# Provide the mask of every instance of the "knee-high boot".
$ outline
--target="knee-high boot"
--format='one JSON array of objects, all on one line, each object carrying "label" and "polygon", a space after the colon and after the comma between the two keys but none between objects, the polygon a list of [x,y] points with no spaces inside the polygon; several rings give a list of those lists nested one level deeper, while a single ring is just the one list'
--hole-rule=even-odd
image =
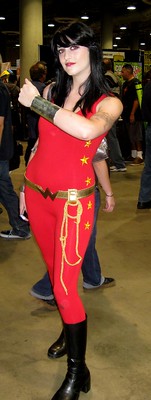
[{"label": "knee-high boot", "polygon": [[63,356],[67,353],[65,340],[64,329],[63,329],[59,337],[49,348],[47,354],[49,358],[59,358]]},{"label": "knee-high boot", "polygon": [[67,360],[68,368],[66,376],[60,388],[56,393],[51,400],[78,400],[81,390],[86,393],[90,390],[90,373],[85,363],[86,340],[87,338],[87,319],[81,322],[76,324],[64,324],[64,328],[65,338],[67,350]]}]

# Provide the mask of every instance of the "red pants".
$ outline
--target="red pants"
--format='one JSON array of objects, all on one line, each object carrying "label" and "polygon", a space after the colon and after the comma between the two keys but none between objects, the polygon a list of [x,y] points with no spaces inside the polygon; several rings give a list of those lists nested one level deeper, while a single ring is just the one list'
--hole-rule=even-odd
[{"label": "red pants", "polygon": [[[90,237],[93,225],[94,207],[94,194],[79,200],[80,201],[79,205],[68,205],[65,214],[64,207],[67,200],[61,199],[57,199],[53,200],[49,197],[45,198],[39,193],[28,187],[26,187],[26,198],[27,210],[32,231],[40,249],[47,266],[53,288],[55,298],[57,302],[60,313],[64,322],[68,324],[77,323],[83,321],[85,318],[85,310],[78,293],[78,280],[83,259]],[[77,211],[79,211],[79,224],[76,217],[77,215]]]}]

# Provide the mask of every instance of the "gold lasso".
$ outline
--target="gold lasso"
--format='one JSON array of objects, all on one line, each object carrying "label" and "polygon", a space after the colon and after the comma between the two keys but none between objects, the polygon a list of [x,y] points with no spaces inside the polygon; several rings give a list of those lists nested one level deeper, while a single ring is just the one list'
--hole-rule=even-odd
[{"label": "gold lasso", "polygon": [[[82,259],[82,258],[79,254],[78,248],[79,240],[79,226],[83,209],[81,202],[78,200],[74,203],[73,203],[68,200],[67,200],[64,206],[64,212],[63,219],[61,227],[61,234],[60,238],[62,250],[62,256],[61,267],[60,280],[63,287],[67,295],[68,291],[64,283],[63,278],[64,266],[64,262],[71,266],[75,266],[75,265],[79,264]],[[68,220],[69,218],[74,220],[74,221],[76,225],[76,248],[75,248],[78,259],[75,263],[70,263],[67,258],[66,251],[66,243],[68,235]],[[72,206],[77,207],[77,212],[75,216],[70,215],[68,211],[68,205]]]}]

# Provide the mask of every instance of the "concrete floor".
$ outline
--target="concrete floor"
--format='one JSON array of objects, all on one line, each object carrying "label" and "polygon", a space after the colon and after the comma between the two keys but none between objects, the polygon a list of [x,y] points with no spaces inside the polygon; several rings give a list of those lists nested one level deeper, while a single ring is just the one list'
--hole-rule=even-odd
[{"label": "concrete floor", "polygon": [[[126,173],[111,173],[111,180],[116,199],[116,210],[111,214],[106,214],[100,210],[98,222],[97,247],[101,262],[103,271],[106,276],[113,276],[116,280],[116,287],[85,293],[82,289],[82,275],[79,282],[79,290],[88,315],[88,331],[87,364],[90,369],[92,378],[92,388],[88,394],[80,394],[80,400],[151,400],[151,338],[150,334],[151,328],[150,312],[151,302],[151,277],[150,273],[151,259],[150,229],[151,225],[151,210],[137,211],[136,207],[140,178],[143,165],[134,167],[129,166]],[[7,241],[0,238],[0,259],[1,263],[0,274],[0,305],[1,309],[0,330],[0,400],[50,400],[62,382],[66,369],[66,356],[58,360],[48,360],[47,355],[47,350],[49,346],[59,335],[61,327],[60,317],[58,311],[52,311],[40,301],[33,298],[29,295],[29,289],[45,273],[45,266],[42,260],[33,236],[29,241]],[[23,176],[24,166],[23,156],[20,168],[11,174],[15,189],[18,193]],[[7,215],[5,209],[0,216],[0,230],[9,228]],[[105,197],[102,193],[102,202]]]}]

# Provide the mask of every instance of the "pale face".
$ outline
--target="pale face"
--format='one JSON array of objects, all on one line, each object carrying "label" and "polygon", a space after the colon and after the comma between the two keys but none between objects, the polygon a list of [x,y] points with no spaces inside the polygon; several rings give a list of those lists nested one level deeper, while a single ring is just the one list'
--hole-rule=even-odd
[{"label": "pale face", "polygon": [[89,76],[90,72],[90,66],[89,51],[87,47],[73,44],[72,43],[70,47],[59,47],[58,49],[59,59],[61,64],[63,68],[67,73],[69,75],[74,77],[76,76],[80,76],[85,78],[85,79]]}]

